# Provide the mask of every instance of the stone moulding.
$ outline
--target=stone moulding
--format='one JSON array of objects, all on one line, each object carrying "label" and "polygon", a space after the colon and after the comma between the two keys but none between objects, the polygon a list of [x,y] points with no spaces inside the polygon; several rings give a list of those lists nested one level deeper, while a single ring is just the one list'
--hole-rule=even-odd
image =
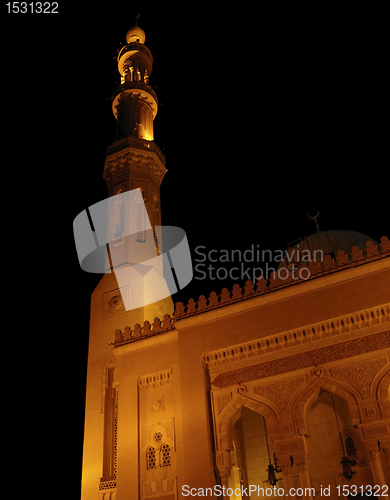
[{"label": "stone moulding", "polygon": [[281,332],[277,334],[204,354],[203,359],[204,366],[209,369],[234,362],[242,359],[251,358],[273,352],[279,351],[283,349],[305,344],[318,340],[322,340],[328,337],[335,337],[346,333],[360,330],[378,325],[383,325],[390,322],[390,303],[369,309],[355,312],[338,318],[329,319],[324,321],[301,327],[297,329]]},{"label": "stone moulding", "polygon": [[227,288],[223,288],[220,295],[212,291],[208,299],[202,294],[197,302],[191,298],[186,306],[181,302],[175,303],[175,309],[173,317],[165,315],[163,321],[156,317],[152,324],[146,320],[143,326],[136,324],[133,329],[127,326],[123,333],[120,329],[115,330],[115,342],[111,344],[116,347],[128,343],[134,342],[173,330],[175,321],[241,301],[257,296],[272,292],[276,290],[297,284],[348,268],[359,266],[377,260],[390,257],[390,241],[387,236],[382,236],[380,245],[375,245],[372,241],[368,241],[364,251],[356,246],[352,247],[350,255],[338,250],[337,258],[333,259],[330,255],[325,255],[323,262],[307,262],[310,270],[310,278],[293,280],[291,276],[281,280],[273,272],[269,280],[261,276],[255,285],[250,280],[246,281],[243,288],[238,284],[234,284],[231,292]]},{"label": "stone moulding", "polygon": [[219,388],[222,388],[280,374],[294,371],[300,369],[342,359],[377,350],[388,349],[390,346],[390,331],[380,333],[323,347],[302,353],[289,356],[275,360],[257,364],[246,367],[228,371],[217,375],[212,381],[212,385]]}]

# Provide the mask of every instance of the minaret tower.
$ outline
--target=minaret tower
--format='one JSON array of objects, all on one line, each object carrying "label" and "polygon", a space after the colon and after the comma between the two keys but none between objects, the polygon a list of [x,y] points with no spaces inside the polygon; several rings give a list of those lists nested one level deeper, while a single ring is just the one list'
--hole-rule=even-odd
[{"label": "minaret tower", "polygon": [[159,188],[166,171],[164,157],[154,141],[153,121],[156,116],[158,107],[157,97],[149,82],[149,77],[152,71],[153,59],[150,50],[144,45],[145,39],[145,33],[138,25],[128,31],[126,37],[127,44],[120,51],[118,55],[118,70],[121,76],[121,84],[117,87],[112,96],[112,109],[117,122],[116,141],[108,148],[103,176],[108,186],[110,196],[129,190],[139,188],[141,189],[152,226],[161,225],[160,197]]},{"label": "minaret tower", "polygon": [[[117,464],[128,456],[128,451],[120,451],[120,443],[124,443],[122,450],[128,445],[128,437],[120,435],[116,422],[120,416],[116,402],[118,381],[121,371],[116,369],[115,358],[112,345],[116,330],[132,329],[138,324],[143,326],[145,321],[152,323],[156,317],[162,320],[166,314],[173,315],[173,302],[169,295],[160,301],[149,303],[145,301],[145,306],[127,309],[126,302],[132,295],[144,296],[149,286],[154,287],[161,276],[157,270],[144,264],[162,250],[155,227],[161,226],[160,186],[166,171],[164,156],[153,140],[153,121],[157,113],[158,104],[157,97],[148,83],[153,61],[151,53],[145,45],[145,33],[140,27],[136,26],[128,31],[126,38],[127,43],[118,54],[118,68],[121,75],[121,83],[114,92],[112,98],[112,109],[117,121],[116,141],[107,149],[103,176],[109,189],[107,239],[110,243],[110,265],[92,294],[88,361],[83,465],[82,500],[91,500],[98,497],[113,499],[117,486]],[[150,224],[147,224],[143,201],[139,204],[143,210],[133,210],[130,218],[128,204],[119,202],[123,197],[116,195],[140,188],[136,204],[142,194]],[[137,271],[148,286],[139,285],[142,280],[130,283],[127,289],[119,288],[118,270],[127,266]],[[130,379],[121,386],[124,402],[137,393],[137,374],[131,372],[126,364],[124,371]],[[136,216],[136,233],[128,232],[129,224],[133,224]],[[127,234],[132,236],[130,253],[126,244]],[[136,401],[130,405],[136,412]],[[122,427],[125,427],[126,418],[122,418]],[[127,412],[125,403],[121,410]],[[110,272],[110,266],[114,268],[114,272]],[[121,470],[127,470],[124,464]]]},{"label": "minaret tower", "polygon": [[[126,33],[127,44],[123,46],[118,55],[118,70],[121,76],[121,82],[112,95],[112,110],[117,121],[116,140],[107,150],[103,176],[107,184],[110,197],[139,188],[142,194],[153,233],[146,231],[147,223],[143,218],[144,211],[139,211],[136,222],[139,233],[131,244],[123,244],[121,239],[129,225],[130,214],[128,208],[112,205],[108,230],[108,241],[116,240],[111,247],[111,256],[115,267],[137,264],[154,257],[161,252],[161,242],[155,228],[161,226],[160,186],[166,172],[165,159],[159,148],[154,142],[153,121],[157,113],[158,105],[157,97],[149,82],[149,76],[152,72],[153,60],[150,50],[144,45],[145,33],[137,24]],[[156,316],[161,318],[166,314],[173,314],[173,303],[171,297],[145,307],[133,319],[141,324],[145,320],[152,321]],[[132,288],[129,293],[140,293],[139,289]],[[139,268],[142,274],[147,270]],[[134,210],[131,217],[135,217]],[[131,248],[131,255],[127,249]]]}]

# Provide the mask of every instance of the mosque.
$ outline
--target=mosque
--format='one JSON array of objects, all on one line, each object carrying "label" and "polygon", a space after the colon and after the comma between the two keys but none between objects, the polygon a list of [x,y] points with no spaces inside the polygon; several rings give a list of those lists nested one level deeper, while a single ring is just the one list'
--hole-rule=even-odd
[{"label": "mosque", "polygon": [[[126,296],[119,289],[115,273],[106,272],[92,294],[86,398],[82,485],[81,500],[173,500],[196,496],[240,500],[244,498],[309,498],[324,496],[335,500],[341,496],[389,496],[390,468],[390,241],[384,235],[379,243],[355,231],[321,231],[316,221],[317,231],[289,248],[285,256],[313,255],[313,259],[286,258],[277,265],[285,271],[236,284],[230,289],[173,305],[171,297],[129,311],[125,307]],[[158,107],[157,97],[149,82],[153,60],[142,29],[136,25],[126,33],[126,43],[118,54],[118,69],[122,80],[112,96],[112,108],[117,121],[116,141],[108,148],[103,173],[111,197],[139,187],[152,228],[161,225],[160,188],[166,169],[164,156],[153,139],[153,123]],[[126,214],[120,205],[116,209],[115,240],[120,248]],[[137,245],[141,248],[144,240],[138,238]]]}]

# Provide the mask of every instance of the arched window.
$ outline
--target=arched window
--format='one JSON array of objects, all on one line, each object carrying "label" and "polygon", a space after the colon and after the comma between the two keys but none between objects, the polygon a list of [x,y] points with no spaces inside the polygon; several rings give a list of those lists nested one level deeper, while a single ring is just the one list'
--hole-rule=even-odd
[{"label": "arched window", "polygon": [[171,453],[170,446],[167,444],[163,444],[161,448],[161,467],[170,466],[171,464]]},{"label": "arched window", "polygon": [[147,449],[147,469],[157,468],[156,467],[156,451],[155,447],[151,446]]}]

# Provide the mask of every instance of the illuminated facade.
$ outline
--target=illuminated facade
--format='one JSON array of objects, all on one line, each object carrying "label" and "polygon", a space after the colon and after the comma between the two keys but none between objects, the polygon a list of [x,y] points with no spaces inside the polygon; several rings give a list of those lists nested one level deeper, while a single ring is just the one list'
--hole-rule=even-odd
[{"label": "illuminated facade", "polygon": [[[178,302],[174,312],[171,298],[136,310],[126,311],[113,273],[105,274],[92,295],[87,384],[82,488],[82,500],[172,500],[204,493],[217,485],[226,487],[223,498],[242,499],[238,492],[253,486],[268,487],[273,480],[279,489],[308,488],[306,497],[320,496],[322,488],[330,487],[328,498],[337,499],[337,487],[378,488],[383,494],[390,479],[390,243],[384,236],[378,244],[357,233],[342,231],[319,231],[300,242],[301,247],[325,252],[322,261],[296,262],[310,271],[310,279],[294,279],[288,274],[282,279],[275,274],[254,284],[249,281],[184,305]],[[127,32],[127,43],[117,57],[122,82],[113,96],[113,110],[117,120],[117,139],[107,152],[104,175],[111,196],[130,189],[141,187],[152,226],[161,224],[159,187],[165,172],[165,159],[153,140],[153,120],[157,112],[157,99],[149,84],[153,56],[144,44],[145,34],[138,26]],[[263,497],[253,490],[250,497]]]}]

